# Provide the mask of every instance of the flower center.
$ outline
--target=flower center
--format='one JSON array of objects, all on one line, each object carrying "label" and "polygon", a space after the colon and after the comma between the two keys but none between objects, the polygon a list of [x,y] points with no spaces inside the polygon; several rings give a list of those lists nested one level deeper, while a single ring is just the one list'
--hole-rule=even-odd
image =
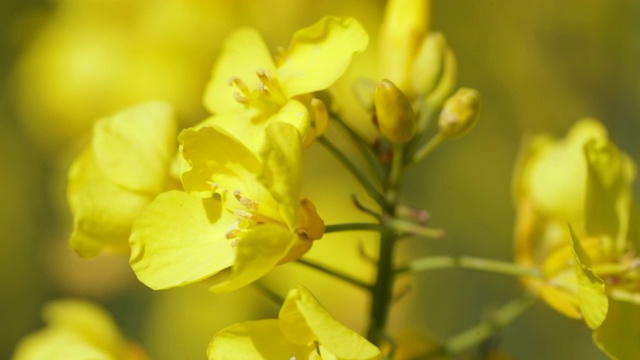
[{"label": "flower center", "polygon": [[259,82],[255,89],[251,89],[243,80],[238,77],[232,77],[228,79],[229,86],[235,86],[238,91],[233,94],[234,100],[248,107],[253,107],[265,112],[273,112],[278,110],[285,105],[288,99],[277,82],[276,78],[272,78],[268,71],[262,68],[258,68],[256,72]]}]

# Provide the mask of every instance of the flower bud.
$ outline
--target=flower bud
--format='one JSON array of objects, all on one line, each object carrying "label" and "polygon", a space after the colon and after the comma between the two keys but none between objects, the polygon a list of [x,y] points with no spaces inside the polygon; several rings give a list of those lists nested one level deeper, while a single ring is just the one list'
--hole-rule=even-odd
[{"label": "flower bud", "polygon": [[394,143],[403,143],[409,141],[416,134],[416,116],[409,102],[402,91],[391,81],[384,79],[376,86],[374,98],[378,128],[382,134]]},{"label": "flower bud", "polygon": [[426,101],[429,106],[436,107],[441,107],[447,98],[452,95],[455,89],[457,80],[457,62],[453,50],[447,47],[445,50],[443,61],[442,72],[438,80],[435,88],[430,93],[426,95]]},{"label": "flower bud", "polygon": [[430,93],[434,90],[443,74],[443,70],[447,48],[447,44],[444,37],[441,33],[437,32],[428,35],[423,41],[414,60],[411,81],[412,89],[416,95],[423,96]]},{"label": "flower bud", "polygon": [[411,90],[411,82],[410,78],[412,65],[419,46],[429,29],[429,22],[430,0],[390,0],[386,7],[380,33],[380,57],[380,77],[391,79],[401,89],[406,92]]},{"label": "flower bud", "polygon": [[473,89],[464,88],[460,88],[456,93],[447,99],[441,112],[439,119],[439,126],[443,134],[448,137],[457,137],[462,135],[472,127],[476,123],[479,111],[480,103],[480,96],[479,92]]}]

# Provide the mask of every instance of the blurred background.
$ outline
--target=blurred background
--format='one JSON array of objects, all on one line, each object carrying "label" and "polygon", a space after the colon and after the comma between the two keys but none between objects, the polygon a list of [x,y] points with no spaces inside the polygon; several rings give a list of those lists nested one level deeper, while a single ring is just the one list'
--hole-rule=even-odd
[{"label": "blurred background", "polygon": [[[345,93],[351,81],[359,76],[374,77],[377,33],[384,1],[348,0],[259,1],[171,0],[9,0],[0,2],[0,321],[0,358],[9,358],[19,338],[41,327],[40,308],[47,301],[62,297],[86,297],[106,306],[128,337],[143,344],[154,359],[205,359],[206,344],[219,328],[243,320],[276,316],[277,307],[253,288],[222,296],[211,295],[198,286],[153,293],[137,282],[125,258],[103,255],[91,260],[81,260],[65,246],[71,223],[65,201],[65,172],[72,158],[86,142],[94,120],[142,100],[163,99],[175,104],[184,127],[206,117],[201,97],[223,37],[236,26],[247,25],[260,29],[272,49],[288,44],[292,32],[328,14],[353,16],[362,22],[373,38],[369,51],[357,56],[337,91]],[[597,117],[608,127],[612,140],[635,159],[640,159],[640,3],[633,1],[584,0],[512,2],[503,1],[433,0],[432,30],[442,31],[458,57],[459,85],[478,89],[484,97],[479,124],[464,138],[447,143],[407,175],[403,197],[408,204],[427,208],[432,215],[431,225],[446,229],[447,237],[440,240],[412,240],[402,245],[400,257],[451,254],[511,260],[514,213],[510,193],[512,169],[523,133],[547,132],[562,137],[573,122],[582,117]],[[400,279],[398,286],[412,289],[393,309],[392,331],[408,329],[447,338],[473,325],[521,292],[516,278],[451,269]],[[592,343],[588,328],[538,304],[507,328],[494,342],[514,359],[604,359]],[[305,195],[313,200],[327,223],[367,220],[352,209],[350,194],[366,197],[353,181],[341,181],[349,175],[319,146],[308,149]],[[365,330],[366,298],[363,293],[344,284],[329,283],[324,275],[295,264],[278,267],[264,282],[282,294],[296,283],[304,284],[339,320],[360,331]],[[376,244],[370,234],[350,233],[346,235],[329,235],[315,245],[309,256],[317,261],[355,273],[364,280],[372,278],[371,266],[359,255],[359,244],[374,255]],[[354,98],[346,98],[338,104],[347,108]]]}]

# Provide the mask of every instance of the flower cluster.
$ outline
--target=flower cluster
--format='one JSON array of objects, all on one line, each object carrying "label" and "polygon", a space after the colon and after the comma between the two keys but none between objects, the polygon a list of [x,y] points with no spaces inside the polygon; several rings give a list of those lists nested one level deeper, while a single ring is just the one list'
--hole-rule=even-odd
[{"label": "flower cluster", "polygon": [[[193,127],[182,130],[176,140],[176,120],[170,105],[162,102],[150,102],[132,107],[95,123],[91,145],[77,158],[69,173],[68,197],[76,224],[69,244],[83,257],[92,257],[105,250],[130,254],[130,265],[140,281],[153,289],[164,289],[204,281],[212,292],[229,292],[247,285],[268,273],[274,266],[297,260],[324,234],[325,226],[312,201],[301,197],[303,181],[303,147],[309,146],[323,132],[328,120],[327,107],[312,92],[325,89],[338,79],[346,69],[354,53],[364,51],[369,37],[360,24],[352,18],[325,17],[314,25],[296,32],[289,48],[272,57],[258,31],[244,27],[230,34],[224,44],[204,97],[205,105],[213,115]],[[337,351],[326,333],[320,340],[324,351],[339,354],[349,348],[350,340],[362,341],[364,348],[345,352],[350,357],[362,350],[368,354],[364,358],[376,358],[380,351],[353,332]],[[314,318],[321,329],[349,332],[324,312]],[[305,305],[313,296],[300,289]],[[310,305],[317,314],[319,305],[314,302]]]},{"label": "flower cluster", "polygon": [[542,267],[543,278],[526,279],[525,283],[556,310],[572,318],[583,319],[590,328],[594,329],[594,340],[604,351],[614,357],[623,358],[639,351],[637,342],[628,340],[640,333],[640,327],[627,319],[637,318],[640,295],[640,260],[637,256],[638,246],[638,214],[632,201],[631,184],[635,177],[635,163],[608,139],[606,130],[598,121],[586,119],[576,123],[564,140],[556,141],[546,135],[533,138],[523,150],[516,173],[514,190],[518,211],[516,231],[516,260],[523,265]]}]

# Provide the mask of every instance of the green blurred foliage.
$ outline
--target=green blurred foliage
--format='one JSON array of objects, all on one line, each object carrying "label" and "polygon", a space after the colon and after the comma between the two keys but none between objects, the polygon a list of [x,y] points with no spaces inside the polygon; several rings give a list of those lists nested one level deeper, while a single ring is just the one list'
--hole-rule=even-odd
[{"label": "green blurred foliage", "polygon": [[[547,131],[560,137],[578,117],[598,117],[609,128],[613,141],[636,160],[640,159],[640,104],[640,26],[640,3],[632,1],[585,0],[512,2],[508,1],[434,0],[431,28],[443,32],[458,58],[459,85],[478,89],[484,98],[478,125],[464,138],[446,142],[434,154],[408,174],[403,195],[408,204],[427,208],[432,214],[432,226],[446,228],[447,236],[441,240],[412,240],[402,246],[401,257],[435,254],[471,255],[511,260],[514,212],[510,195],[512,168],[523,133]],[[64,141],[48,149],[26,130],[16,98],[17,79],[13,71],[57,5],[39,0],[0,1],[0,180],[0,285],[0,318],[3,324],[0,345],[0,358],[8,358],[19,337],[40,327],[39,308],[46,300],[60,296],[89,296],[108,306],[128,336],[144,342],[158,359],[170,359],[181,353],[179,347],[206,341],[217,328],[239,320],[237,314],[212,326],[203,326],[203,319],[236,304],[232,299],[214,299],[210,305],[200,298],[185,301],[179,293],[154,293],[139,285],[121,260],[103,260],[119,274],[115,280],[89,276],[79,280],[71,275],[79,273],[100,274],[100,267],[70,257],[63,245],[69,224],[63,207],[64,169],[73,151]],[[427,327],[441,336],[448,337],[476,323],[485,315],[518,294],[521,289],[514,278],[450,270],[418,275],[413,281],[399,280],[399,288],[411,282],[412,291],[397,303],[391,330]],[[281,0],[269,5],[269,15],[265,15],[263,2],[235,1],[228,13],[233,15],[211,42],[219,42],[230,29],[243,23],[261,29],[270,44],[287,44],[291,32],[327,14],[352,15],[360,19],[375,39],[382,8],[379,1],[316,1],[291,3]],[[516,359],[604,359],[591,341],[589,328],[539,304],[499,335],[498,342]],[[313,199],[328,223],[357,219],[358,213],[333,210],[336,205],[345,210],[350,206],[349,194],[365,195],[350,179],[337,188],[334,177],[349,176],[320,148],[308,150],[306,195]],[[276,270],[266,281],[283,294],[291,284],[303,281],[337,318],[358,330],[364,330],[364,296],[346,285],[326,286],[323,276],[292,263]],[[309,255],[323,262],[370,276],[370,266],[357,254],[360,241],[372,242],[372,236],[358,233],[345,236],[326,236]],[[193,342],[185,340],[167,352],[168,343],[175,337],[177,324],[186,329],[190,324],[158,319],[169,304],[178,309],[172,316],[191,308],[195,309],[188,318],[198,320],[201,332]],[[246,317],[261,311],[276,312],[276,308],[261,304]],[[110,291],[87,290],[87,283],[98,289],[114,281]],[[203,65],[199,71],[206,81],[210,68]],[[340,247],[343,255],[330,257],[335,245]],[[218,44],[213,44],[211,51],[213,63]],[[375,245],[366,245],[367,252],[374,253]],[[344,298],[354,299],[346,307]],[[370,50],[364,56],[376,56]],[[108,113],[117,109],[99,109]]]}]

